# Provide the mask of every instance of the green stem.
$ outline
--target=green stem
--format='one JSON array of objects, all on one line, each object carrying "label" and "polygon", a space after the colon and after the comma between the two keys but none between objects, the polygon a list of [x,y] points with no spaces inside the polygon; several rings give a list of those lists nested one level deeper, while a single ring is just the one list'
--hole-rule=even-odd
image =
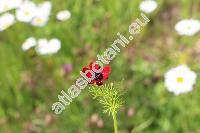
[{"label": "green stem", "polygon": [[114,133],[118,133],[118,129],[117,122],[116,113],[112,113],[114,124]]}]

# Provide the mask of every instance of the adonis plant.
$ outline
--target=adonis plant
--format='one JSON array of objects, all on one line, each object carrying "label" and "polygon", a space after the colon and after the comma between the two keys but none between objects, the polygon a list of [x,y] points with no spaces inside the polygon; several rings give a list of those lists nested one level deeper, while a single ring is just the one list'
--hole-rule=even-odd
[{"label": "adonis plant", "polygon": [[[104,81],[107,80],[110,74],[111,70],[110,66],[109,65],[104,67],[103,66],[102,71],[98,72],[100,73],[95,73],[95,78],[89,83],[92,84],[89,89],[89,91],[94,99],[96,99],[103,107],[103,113],[105,113],[112,117],[114,125],[114,132],[117,133],[118,133],[117,114],[117,113],[119,109],[123,103],[122,96],[122,94],[119,89],[115,87],[113,83],[108,84],[104,84]],[[84,72],[87,70],[91,70],[93,65],[96,69],[101,69],[101,67],[97,64],[91,63],[88,67],[84,67],[82,71]],[[88,74],[87,77],[90,78],[92,74]]]}]

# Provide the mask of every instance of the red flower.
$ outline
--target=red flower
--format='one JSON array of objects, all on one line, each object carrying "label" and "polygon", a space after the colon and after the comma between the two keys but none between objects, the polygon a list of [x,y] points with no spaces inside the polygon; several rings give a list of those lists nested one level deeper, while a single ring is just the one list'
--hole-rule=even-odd
[{"label": "red flower", "polygon": [[[92,81],[88,83],[90,84],[95,84],[99,86],[104,84],[103,83],[103,82],[108,79],[109,75],[110,75],[111,69],[109,65],[108,65],[104,67],[103,68],[101,72],[95,72],[93,71],[95,76],[93,80],[90,80]],[[96,70],[100,70],[102,68],[96,63],[92,62],[91,64],[90,62],[90,65],[86,67],[83,67],[82,71],[84,74],[86,70],[92,70],[92,67],[93,65]],[[92,78],[92,73],[88,72],[86,75],[88,78]]]}]

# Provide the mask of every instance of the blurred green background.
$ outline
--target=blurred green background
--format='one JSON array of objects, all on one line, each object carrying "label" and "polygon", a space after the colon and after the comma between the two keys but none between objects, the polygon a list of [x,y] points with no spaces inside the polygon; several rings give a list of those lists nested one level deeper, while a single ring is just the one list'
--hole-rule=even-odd
[{"label": "blurred green background", "polygon": [[[0,33],[0,132],[4,133],[37,132],[60,133],[113,133],[113,123],[111,118],[102,113],[102,108],[89,94],[87,88],[75,99],[72,104],[59,115],[54,115],[51,109],[52,104],[57,101],[57,96],[62,89],[67,90],[75,81],[79,76],[79,72],[83,66],[88,65],[91,61],[96,59],[96,55],[103,52],[116,38],[117,31],[128,36],[128,27],[136,18],[140,16],[139,5],[142,0],[51,0],[53,6],[50,20],[47,25],[41,28],[34,27],[28,24],[18,22],[13,26],[6,30]],[[120,83],[125,93],[124,98],[124,106],[119,110],[118,120],[120,133],[128,133],[132,132],[145,133],[200,133],[200,99],[199,90],[200,84],[198,76],[197,83],[193,91],[179,96],[175,96],[167,91],[164,85],[163,74],[171,68],[179,65],[180,55],[187,55],[187,65],[199,75],[200,69],[200,49],[198,49],[200,42],[200,35],[198,34],[192,37],[181,37],[174,31],[174,25],[180,20],[184,18],[193,18],[200,19],[200,0],[158,0],[158,7],[152,14],[147,15],[151,21],[133,40],[111,63],[112,71],[108,82]],[[27,52],[22,51],[21,46],[24,41],[31,36],[38,38],[59,38],[62,43],[61,49],[58,53],[51,56],[39,56],[35,53],[34,49]],[[60,22],[56,20],[56,13],[67,8],[72,14],[70,19],[64,22]],[[98,125],[91,122],[91,116],[98,115],[102,122]],[[63,68],[63,64],[71,64],[74,69],[70,72],[66,72]],[[40,2],[43,0],[37,0],[34,2]]]}]

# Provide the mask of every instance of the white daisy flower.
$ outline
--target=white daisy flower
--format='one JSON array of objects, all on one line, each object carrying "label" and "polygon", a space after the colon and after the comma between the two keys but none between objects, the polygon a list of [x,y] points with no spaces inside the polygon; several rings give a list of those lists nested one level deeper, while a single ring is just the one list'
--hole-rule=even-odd
[{"label": "white daisy flower", "polygon": [[194,83],[195,85],[197,75],[196,74],[195,72],[191,71],[188,67],[184,65],[181,65],[175,68],[170,69],[165,75],[165,86],[166,86],[168,91],[172,92],[176,95],[183,93],[188,93],[186,92],[192,91],[193,87]]},{"label": "white daisy flower", "polygon": [[146,13],[150,13],[154,11],[157,7],[157,2],[153,0],[145,0],[141,2],[139,6],[140,10]]},{"label": "white daisy flower", "polygon": [[53,40],[52,38],[49,42],[47,39],[39,39],[38,41],[38,45],[36,47],[36,52],[40,55],[45,55],[57,53],[61,47],[61,43],[60,40],[59,40],[55,38]]},{"label": "white daisy flower", "polygon": [[47,2],[49,1],[45,2],[44,2],[40,4],[37,8],[37,12],[31,23],[34,27],[35,26],[41,27],[47,24],[47,23],[49,19],[49,17],[51,10],[52,5],[51,2]]},{"label": "white daisy flower", "polygon": [[42,12],[40,12],[41,15],[41,13],[48,16],[49,16],[51,12],[52,7],[52,3],[48,1],[44,1],[46,2],[41,3],[38,7],[40,11],[44,11]]},{"label": "white daisy flower", "polygon": [[35,3],[34,3],[30,1],[25,1],[24,3],[20,5],[20,6],[16,11],[16,17],[18,21],[25,22],[30,22],[32,20],[36,13],[37,9]]},{"label": "white daisy flower", "polygon": [[19,7],[23,2],[23,0],[6,0],[10,5],[12,9],[15,9]]},{"label": "white daisy flower", "polygon": [[29,37],[29,38],[25,40],[25,41],[22,45],[22,50],[25,51],[26,51],[35,46],[36,46],[36,39],[33,37]]},{"label": "white daisy flower", "polygon": [[5,1],[7,0],[0,0],[0,13],[10,10],[10,6],[8,2]]},{"label": "white daisy flower", "polygon": [[175,25],[175,29],[178,33],[180,35],[192,36],[196,34],[196,33],[200,31],[200,22],[199,20],[191,19],[184,19],[180,21]]},{"label": "white daisy flower", "polygon": [[61,21],[64,21],[70,18],[71,16],[71,15],[70,11],[66,10],[64,10],[59,12],[58,12],[56,16],[57,19]]},{"label": "white daisy flower", "polygon": [[46,25],[49,19],[49,17],[47,16],[41,15],[37,15],[39,16],[34,17],[31,23],[34,27],[35,26],[42,27]]},{"label": "white daisy flower", "polygon": [[5,12],[9,10],[11,10],[19,7],[22,2],[22,0],[0,0],[0,13]]},{"label": "white daisy flower", "polygon": [[36,52],[41,55],[47,54],[47,52],[46,52],[48,48],[48,40],[44,38],[38,40],[38,45],[36,47]]},{"label": "white daisy flower", "polygon": [[0,17],[0,31],[2,31],[6,29],[15,23],[15,19],[14,15],[9,13],[6,13],[1,16]]}]

